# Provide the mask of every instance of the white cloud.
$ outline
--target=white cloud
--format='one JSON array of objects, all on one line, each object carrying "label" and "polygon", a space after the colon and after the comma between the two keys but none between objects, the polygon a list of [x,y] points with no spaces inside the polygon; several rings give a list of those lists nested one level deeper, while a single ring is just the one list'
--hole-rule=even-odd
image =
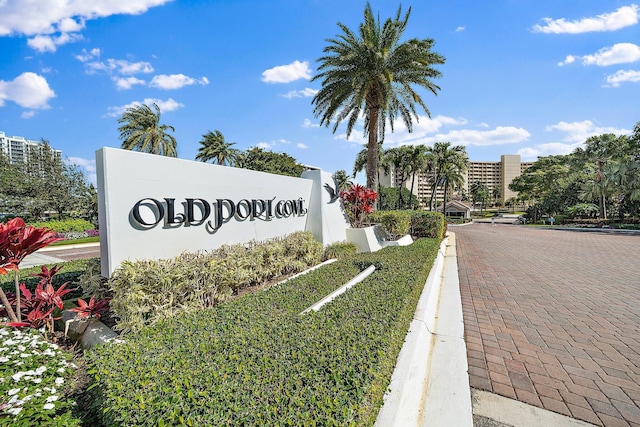
[{"label": "white cloud", "polygon": [[576,143],[570,144],[553,142],[551,143],[542,144],[531,147],[526,147],[521,149],[517,152],[521,157],[523,161],[535,161],[539,156],[560,155],[564,155],[569,154],[581,145],[581,143]]},{"label": "white cloud", "polygon": [[205,85],[209,84],[209,80],[205,76],[200,79],[189,77],[183,74],[179,74],[165,75],[155,75],[149,84],[150,87],[154,87],[167,90],[174,89],[178,89],[187,86],[197,84],[201,85]]},{"label": "white cloud", "polygon": [[[76,0],[1,0],[0,5],[0,36],[15,35],[32,37],[28,43],[32,48],[42,51],[55,51],[56,46],[78,40],[81,36],[78,32],[84,29],[86,20],[96,19],[118,14],[127,14],[132,15],[144,13],[150,8],[164,4],[169,0],[136,0],[104,2]],[[41,38],[39,36],[49,36],[49,40]]]},{"label": "white cloud", "polygon": [[628,82],[640,82],[640,71],[636,70],[620,70],[615,73],[611,75],[608,75],[606,79],[607,83],[614,87],[619,87],[621,83]]},{"label": "white cloud", "polygon": [[303,128],[319,128],[320,126],[320,124],[310,122],[312,121],[310,120],[305,118],[302,125]]},{"label": "white cloud", "polygon": [[154,103],[158,105],[162,113],[176,110],[179,108],[184,107],[184,104],[177,102],[171,98],[165,101],[163,100],[152,98],[145,98],[142,102],[138,101],[135,101],[129,104],[123,106],[109,107],[106,115],[110,117],[118,117],[125,113],[127,109],[144,104],[150,106]]},{"label": "white cloud", "polygon": [[90,60],[100,57],[101,51],[99,48],[94,48],[89,51],[85,50],[87,49],[82,49],[82,53],[74,56],[75,58],[84,63],[84,62],[88,62]]},{"label": "white cloud", "polygon": [[580,122],[569,122],[561,121],[554,125],[547,126],[545,130],[550,131],[556,130],[565,134],[562,141],[573,143],[582,143],[590,137],[607,133],[612,133],[617,135],[628,134],[632,131],[618,128],[597,126],[590,120],[585,120]]},{"label": "white cloud", "polygon": [[23,119],[27,119],[31,118],[35,116],[35,111],[31,110],[30,111],[26,111],[22,112],[21,116],[19,116]]},{"label": "white cloud", "polygon": [[269,150],[271,149],[273,145],[269,143],[265,142],[261,142],[255,145],[257,146],[255,147],[267,150]]},{"label": "white cloud", "polygon": [[54,52],[57,50],[57,46],[62,45],[81,40],[83,39],[83,35],[76,33],[63,33],[59,36],[39,35],[27,40],[28,46],[42,53],[45,52]]},{"label": "white cloud", "polygon": [[448,141],[455,145],[460,145],[467,146],[471,145],[478,146],[485,146],[509,144],[515,144],[525,141],[530,137],[530,133],[526,129],[509,126],[498,126],[494,129],[490,130],[479,130],[471,129],[453,130],[447,133],[442,134],[438,134],[429,139],[429,143],[437,141]]},{"label": "white cloud", "polygon": [[288,83],[300,79],[311,79],[311,72],[308,61],[301,62],[297,60],[292,63],[287,65],[281,65],[267,70],[262,73],[262,81],[268,83]]},{"label": "white cloud", "polygon": [[362,144],[366,144],[367,140],[365,139],[363,131],[361,131],[357,129],[353,129],[349,137],[347,138],[346,132],[338,135],[333,139],[343,140],[351,142],[356,142]]},{"label": "white cloud", "polygon": [[460,26],[456,28],[455,32],[461,32],[465,30],[465,27],[464,26]]},{"label": "white cloud", "polygon": [[24,108],[37,109],[49,109],[48,100],[56,96],[54,91],[50,88],[45,78],[37,74],[30,72],[25,72],[11,81],[6,81],[0,80],[0,106],[3,106],[5,100],[12,101]]},{"label": "white cloud", "polygon": [[115,83],[116,81],[116,86],[118,90],[126,90],[130,89],[135,85],[143,85],[147,83],[143,80],[139,79],[135,77],[129,77],[125,78],[114,78]]},{"label": "white cloud", "polygon": [[307,149],[308,147],[308,146],[302,143],[299,143],[295,146],[298,148],[303,149]]},{"label": "white cloud", "polygon": [[543,25],[537,24],[533,26],[533,31],[537,32],[557,34],[576,34],[588,32],[603,31],[614,31],[629,26],[634,25],[638,23],[640,9],[636,4],[621,7],[614,12],[602,14],[595,17],[585,18],[575,21],[568,21],[564,18],[557,19],[545,18],[542,19]]},{"label": "white cloud", "polygon": [[558,65],[563,65],[572,63],[577,59],[582,58],[582,65],[590,65],[607,66],[616,64],[629,63],[640,60],[640,46],[630,43],[619,43],[610,47],[606,47],[599,50],[595,54],[587,55],[581,57],[572,55],[567,56],[565,60]]},{"label": "white cloud", "polygon": [[297,91],[289,91],[289,92],[285,94],[284,94],[279,95],[288,99],[303,97],[310,97],[315,96],[318,92],[318,90],[313,89],[309,88],[305,88],[305,89]]},{"label": "white cloud", "polygon": [[130,75],[142,73],[148,74],[153,72],[154,69],[149,62],[144,61],[134,62],[118,59],[107,59],[106,63],[102,61],[85,62],[85,66],[88,74],[93,74],[99,72],[104,72],[108,74],[116,73],[123,75]]}]

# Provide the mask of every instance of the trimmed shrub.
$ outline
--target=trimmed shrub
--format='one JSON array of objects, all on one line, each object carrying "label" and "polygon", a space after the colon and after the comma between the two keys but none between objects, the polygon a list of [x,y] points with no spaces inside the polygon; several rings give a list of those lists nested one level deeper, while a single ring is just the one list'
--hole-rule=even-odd
[{"label": "trimmed shrub", "polygon": [[[438,250],[440,239],[421,239],[410,246],[386,248],[374,254],[360,254],[328,265],[275,287],[226,302],[212,310],[206,309],[181,314],[129,335],[125,343],[97,347],[86,354],[93,383],[89,388],[94,411],[103,426],[199,425],[373,425],[425,282]],[[356,264],[377,264],[380,269],[318,311],[303,316],[299,313],[354,277],[360,271]]]},{"label": "trimmed shrub", "polygon": [[329,245],[325,248],[324,253],[323,259],[326,260],[335,258],[336,259],[342,259],[356,254],[358,250],[357,245],[352,242],[345,242],[337,242]]},{"label": "trimmed shrub", "polygon": [[441,240],[446,232],[446,224],[444,215],[440,212],[422,211],[411,211],[411,219],[410,234],[415,238],[427,237],[428,238],[436,238]]},{"label": "trimmed shrub", "polygon": [[212,307],[246,287],[256,285],[285,274],[299,272],[321,261],[322,245],[308,232],[296,232],[284,238],[257,243],[226,245],[207,253],[185,253],[171,260],[124,261],[108,281],[108,286],[113,295],[110,305],[113,312],[120,320],[115,327],[124,333],[140,330],[143,326],[174,317],[178,312],[195,310],[205,307]]},{"label": "trimmed shrub", "polygon": [[396,240],[409,233],[410,229],[412,215],[414,211],[376,211],[371,217],[372,222],[380,223],[388,235],[391,240]]},{"label": "trimmed shrub", "polygon": [[87,230],[92,230],[95,228],[93,224],[87,220],[81,219],[69,219],[65,220],[53,220],[45,221],[31,222],[28,224],[38,228],[40,227],[44,227],[52,230],[58,233],[81,232],[83,233]]}]

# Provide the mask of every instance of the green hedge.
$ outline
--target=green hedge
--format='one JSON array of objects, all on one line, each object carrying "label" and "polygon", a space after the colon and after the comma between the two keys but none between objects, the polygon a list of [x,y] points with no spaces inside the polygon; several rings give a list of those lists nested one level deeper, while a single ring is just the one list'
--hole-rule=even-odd
[{"label": "green hedge", "polygon": [[31,222],[28,224],[38,228],[43,227],[50,229],[58,233],[77,232],[83,232],[87,230],[91,230],[95,229],[94,225],[90,222],[86,220],[82,219],[69,219],[65,220],[53,220],[45,221]]},{"label": "green hedge", "polygon": [[[97,347],[85,355],[93,381],[90,389],[94,412],[104,426],[209,425],[373,425],[421,292],[438,250],[440,239],[422,239],[407,247],[390,247],[373,254],[360,254],[328,265],[275,287],[224,303],[215,308],[181,314],[129,335],[124,343]],[[352,278],[363,268],[371,264],[379,266],[376,272],[320,310],[304,316],[298,314]]]},{"label": "green hedge", "polygon": [[411,211],[411,219],[410,234],[415,238],[427,237],[428,238],[435,238],[441,240],[444,236],[446,232],[446,224],[444,215],[440,212],[422,211]]},{"label": "green hedge", "polygon": [[[83,259],[54,264],[47,264],[47,268],[51,269],[54,265],[63,265],[64,267],[54,276],[52,281],[53,285],[56,289],[66,282],[70,282],[67,288],[78,288],[78,278],[85,272],[87,265],[92,259]],[[34,274],[39,274],[41,271],[41,266],[35,266],[37,267],[23,268],[19,270],[19,282],[24,283],[32,292],[39,281],[39,277],[34,277]],[[0,285],[4,291],[15,293],[14,274],[11,270],[7,275],[0,275]],[[65,299],[69,299],[76,298],[82,295],[82,290],[78,289],[70,294],[65,295]],[[93,258],[94,261],[99,259]]]},{"label": "green hedge", "polygon": [[389,236],[391,240],[396,240],[405,235],[409,234],[410,230],[411,220],[413,211],[404,210],[402,211],[376,211],[371,217],[372,222],[380,223]]},{"label": "green hedge", "polygon": [[358,250],[357,244],[350,242],[342,241],[344,242],[337,242],[329,245],[324,249],[324,253],[323,260],[334,259],[342,259],[356,254]]},{"label": "green hedge", "polygon": [[124,261],[111,277],[107,285],[114,295],[109,305],[119,320],[116,328],[124,333],[138,330],[145,326],[166,318],[172,318],[179,312],[213,306],[249,286],[259,284],[278,276],[301,271],[319,262],[322,257],[322,245],[308,232],[296,232],[284,238],[245,244],[225,245],[213,251],[204,253],[185,253],[173,259],[163,260]]}]

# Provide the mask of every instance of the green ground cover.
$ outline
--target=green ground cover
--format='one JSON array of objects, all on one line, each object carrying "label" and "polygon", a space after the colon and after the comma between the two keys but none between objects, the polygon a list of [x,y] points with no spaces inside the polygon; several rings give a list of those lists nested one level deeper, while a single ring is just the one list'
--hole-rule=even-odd
[{"label": "green ground cover", "polygon": [[[391,247],[372,254],[361,254],[341,260],[277,286],[224,303],[215,308],[182,314],[128,335],[125,343],[98,347],[85,355],[93,382],[89,388],[95,422],[110,426],[155,425],[373,425],[421,292],[438,250],[440,238],[420,239],[409,247]],[[371,264],[378,266],[376,272],[316,313],[300,316],[300,312],[340,286]]]}]

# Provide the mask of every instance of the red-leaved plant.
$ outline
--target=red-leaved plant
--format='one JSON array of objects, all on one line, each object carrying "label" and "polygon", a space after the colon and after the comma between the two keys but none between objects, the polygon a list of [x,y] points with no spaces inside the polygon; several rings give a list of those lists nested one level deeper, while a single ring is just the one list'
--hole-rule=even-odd
[{"label": "red-leaved plant", "polygon": [[[22,218],[15,218],[10,220],[5,224],[0,223],[0,274],[7,274],[9,270],[16,270],[15,279],[16,295],[20,295],[20,289],[17,272],[20,262],[28,255],[42,248],[55,241],[60,240],[53,231],[45,228],[37,228],[26,225]],[[21,302],[20,298],[16,298],[15,303],[15,312],[8,300],[4,292],[0,287],[0,299],[11,321],[15,323],[21,323]]]},{"label": "red-leaved plant", "polygon": [[62,310],[63,306],[62,297],[68,293],[73,291],[73,289],[65,289],[67,282],[60,286],[57,290],[53,287],[52,282],[53,277],[62,267],[55,266],[49,270],[46,266],[41,266],[41,273],[34,275],[41,278],[33,293],[23,284],[20,285],[21,297],[21,311],[26,321],[16,321],[8,323],[9,326],[38,328],[45,325],[50,333],[53,334],[54,321],[53,312],[56,307]]},{"label": "red-leaved plant", "polygon": [[78,313],[78,318],[88,318],[92,317],[98,319],[100,318],[101,314],[109,310],[109,299],[99,300],[95,301],[95,296],[92,296],[88,303],[80,297],[77,302],[79,307],[75,308],[71,308],[70,311]]},{"label": "red-leaved plant", "polygon": [[377,196],[376,192],[366,187],[356,184],[348,189],[339,193],[345,207],[350,214],[349,217],[354,228],[363,228],[367,214],[374,212],[374,206]]}]

